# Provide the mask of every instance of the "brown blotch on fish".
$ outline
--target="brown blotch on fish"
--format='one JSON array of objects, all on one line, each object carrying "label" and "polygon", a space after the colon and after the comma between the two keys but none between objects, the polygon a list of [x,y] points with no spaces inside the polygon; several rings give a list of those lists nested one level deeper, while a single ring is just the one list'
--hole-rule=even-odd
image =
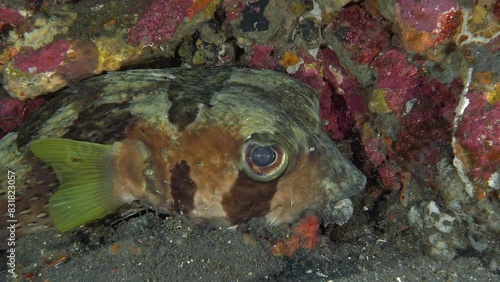
[{"label": "brown blotch on fish", "polygon": [[171,195],[173,199],[174,205],[177,210],[185,214],[192,210],[194,206],[194,196],[196,192],[197,188],[196,183],[194,183],[190,177],[190,169],[185,160],[182,160],[176,164],[174,168],[169,171],[172,173],[171,178]]},{"label": "brown blotch on fish", "polygon": [[271,204],[271,201],[277,189],[278,178],[268,182],[258,182],[249,177],[246,173],[240,171],[237,179],[229,192],[225,193],[222,199],[222,204],[225,211],[230,222],[234,224],[255,217],[263,216],[269,212]]}]

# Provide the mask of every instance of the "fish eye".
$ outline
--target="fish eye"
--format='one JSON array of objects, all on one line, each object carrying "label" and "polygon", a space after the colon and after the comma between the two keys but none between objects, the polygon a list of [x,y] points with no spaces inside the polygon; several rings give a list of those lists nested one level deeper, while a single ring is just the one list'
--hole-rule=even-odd
[{"label": "fish eye", "polygon": [[288,156],[284,148],[279,144],[254,141],[250,139],[242,145],[241,154],[242,167],[246,174],[254,180],[266,182],[275,179],[283,174],[287,166],[288,160]]}]

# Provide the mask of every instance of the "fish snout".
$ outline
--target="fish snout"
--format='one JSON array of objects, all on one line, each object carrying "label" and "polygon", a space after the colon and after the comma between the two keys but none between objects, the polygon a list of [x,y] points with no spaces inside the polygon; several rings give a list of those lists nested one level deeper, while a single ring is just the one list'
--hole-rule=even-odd
[{"label": "fish snout", "polygon": [[319,144],[324,144],[323,146],[319,146],[317,156],[319,163],[318,167],[320,175],[319,180],[320,182],[318,186],[321,187],[326,197],[326,201],[323,209],[320,213],[324,224],[334,223],[339,225],[343,224],[349,220],[353,213],[353,204],[349,198],[358,193],[365,187],[366,182],[366,178],[358,168],[342,154],[334,143],[325,135],[320,137]]}]

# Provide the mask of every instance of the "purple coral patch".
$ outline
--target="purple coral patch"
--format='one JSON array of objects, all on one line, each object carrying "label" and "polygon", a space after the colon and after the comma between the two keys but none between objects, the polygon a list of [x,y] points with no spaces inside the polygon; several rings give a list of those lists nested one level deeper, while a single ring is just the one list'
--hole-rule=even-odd
[{"label": "purple coral patch", "polygon": [[378,67],[378,72],[379,78],[377,82],[376,88],[383,89],[388,89],[386,98],[389,108],[393,111],[399,114],[403,112],[407,102],[411,100],[418,93],[422,92],[420,88],[421,83],[417,68],[409,63],[403,53],[396,50],[390,50],[377,59],[375,66]]},{"label": "purple coral patch", "polygon": [[472,91],[467,95],[470,101],[470,103],[465,110],[462,120],[457,129],[456,136],[461,145],[469,152],[473,152],[470,156],[476,164],[473,173],[473,177],[488,180],[492,173],[500,169],[500,103],[489,105],[485,98],[485,95],[480,91]]},{"label": "purple coral patch", "polygon": [[9,98],[5,98],[0,100],[0,138],[2,138],[8,133],[16,129],[27,117],[31,113],[40,107],[43,103],[43,99],[39,98],[34,100],[22,101],[17,99]]},{"label": "purple coral patch", "polygon": [[453,9],[458,11],[458,4],[456,0],[441,0],[437,1],[433,0],[422,0],[418,1],[412,0],[397,0],[397,6],[399,10],[399,16],[402,22],[411,26],[416,30],[422,32],[433,32],[438,26],[441,14],[448,12]]},{"label": "purple coral patch", "polygon": [[350,58],[360,64],[370,63],[377,55],[389,45],[390,34],[386,30],[387,28],[379,21],[370,16],[361,6],[354,5],[345,8],[340,11],[339,16],[333,23],[334,31],[335,35],[343,45],[350,53]]},{"label": "purple coral patch", "polygon": [[19,69],[24,72],[34,74],[45,72],[53,70],[57,67],[63,62],[67,52],[70,47],[71,41],[69,40],[59,40],[37,51],[25,54],[21,54],[17,56],[14,61],[15,68]]},{"label": "purple coral patch", "polygon": [[0,27],[1,27],[5,24],[10,24],[8,25],[14,26],[20,23],[24,20],[24,17],[17,10],[5,8],[6,7],[0,7]]},{"label": "purple coral patch", "polygon": [[163,42],[172,38],[180,22],[189,15],[189,8],[193,3],[193,1],[185,0],[176,0],[172,1],[166,0],[155,0],[144,13],[140,17],[135,27],[128,31],[128,42],[134,45],[157,43]]},{"label": "purple coral patch", "polygon": [[260,45],[256,45],[252,47],[251,58],[251,66],[255,68],[266,69],[275,69],[278,65],[278,61],[277,59],[273,57],[274,53],[274,49],[272,46]]}]

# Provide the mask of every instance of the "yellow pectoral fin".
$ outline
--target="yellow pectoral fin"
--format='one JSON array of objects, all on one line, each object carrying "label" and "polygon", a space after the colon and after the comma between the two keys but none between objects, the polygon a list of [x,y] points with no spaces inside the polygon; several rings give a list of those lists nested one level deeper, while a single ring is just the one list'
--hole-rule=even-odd
[{"label": "yellow pectoral fin", "polygon": [[72,229],[108,215],[123,203],[113,195],[112,186],[112,170],[110,166],[111,145],[106,145],[59,138],[34,140],[30,145],[32,151],[35,155],[53,168],[56,173],[60,183],[58,191],[53,194],[49,201],[49,208],[51,216],[57,229],[62,232],[68,231]]}]

